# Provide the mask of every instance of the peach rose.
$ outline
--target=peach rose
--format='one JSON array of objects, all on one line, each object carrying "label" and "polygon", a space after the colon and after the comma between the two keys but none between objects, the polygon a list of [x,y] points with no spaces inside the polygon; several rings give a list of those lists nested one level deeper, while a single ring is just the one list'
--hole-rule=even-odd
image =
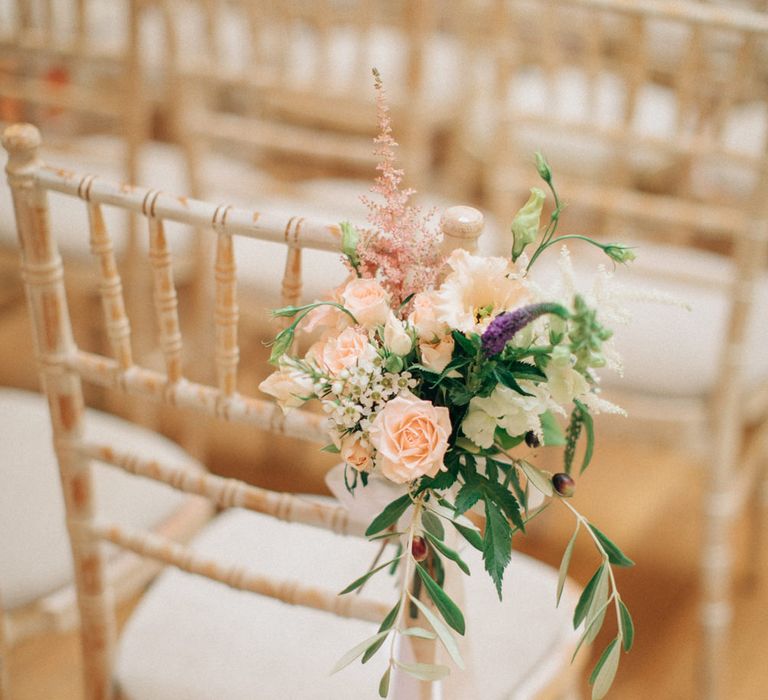
[{"label": "peach rose", "polygon": [[386,404],[374,419],[369,432],[371,442],[377,451],[377,466],[385,477],[396,483],[406,483],[424,475],[435,476],[443,465],[443,458],[448,446],[448,440],[451,430],[448,408],[434,406],[431,402],[419,399],[408,392],[404,392]]},{"label": "peach rose", "polygon": [[430,370],[437,373],[441,373],[451,360],[455,344],[452,336],[446,335],[435,343],[420,342],[419,346],[421,358],[421,364]]},{"label": "peach rose", "polygon": [[370,471],[372,464],[372,450],[370,444],[363,440],[362,435],[359,431],[345,435],[341,440],[340,447],[340,456],[343,461],[359,471]]},{"label": "peach rose", "polygon": [[373,360],[376,356],[376,349],[370,344],[366,334],[354,328],[348,327],[337,336],[320,341],[311,346],[306,355],[307,359],[314,360],[321,368],[325,368],[331,375],[337,375],[344,369],[349,369],[363,360]]},{"label": "peach rose", "polygon": [[426,340],[431,342],[437,337],[444,335],[448,330],[447,324],[440,320],[439,321],[436,304],[438,300],[434,291],[417,293],[412,301],[412,310],[408,318],[409,323],[416,328],[417,334],[420,339]]},{"label": "peach rose", "polygon": [[343,304],[355,317],[360,325],[368,329],[385,324],[390,310],[389,303],[389,295],[376,280],[363,278],[356,278],[349,282],[342,293]]},{"label": "peach rose", "polygon": [[276,398],[277,402],[286,414],[290,408],[301,406],[313,393],[313,383],[312,378],[297,369],[283,365],[278,371],[274,372],[258,385],[261,391]]},{"label": "peach rose", "polygon": [[308,313],[304,321],[302,330],[309,334],[316,329],[332,330],[339,331],[352,324],[350,317],[338,308],[330,305],[324,304],[313,309]]}]

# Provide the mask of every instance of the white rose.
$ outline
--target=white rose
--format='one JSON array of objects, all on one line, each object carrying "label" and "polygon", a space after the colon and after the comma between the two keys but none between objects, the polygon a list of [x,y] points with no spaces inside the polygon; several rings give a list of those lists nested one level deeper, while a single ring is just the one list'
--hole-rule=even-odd
[{"label": "white rose", "polygon": [[285,414],[292,408],[300,406],[313,395],[313,381],[311,377],[297,369],[283,364],[278,371],[274,372],[259,384],[259,390],[275,398]]},{"label": "white rose", "polygon": [[403,323],[390,310],[384,329],[384,343],[386,348],[395,355],[404,356],[410,352],[413,344],[411,336],[407,332]]}]

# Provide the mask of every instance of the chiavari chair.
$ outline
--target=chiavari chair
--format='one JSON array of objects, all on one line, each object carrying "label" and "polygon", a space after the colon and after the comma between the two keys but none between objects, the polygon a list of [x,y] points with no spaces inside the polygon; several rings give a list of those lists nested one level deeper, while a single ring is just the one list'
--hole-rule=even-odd
[{"label": "chiavari chair", "polygon": [[[351,519],[347,510],[337,502],[266,490],[237,480],[184,469],[175,461],[87,430],[91,416],[83,408],[83,384],[97,383],[118,392],[187,409],[189,422],[206,415],[311,442],[326,442],[323,416],[298,409],[286,415],[273,403],[238,392],[238,371],[239,267],[232,239],[251,236],[281,245],[284,260],[298,260],[306,249],[339,251],[341,230],[336,223],[217,205],[46,167],[39,159],[40,134],[32,125],[14,125],[3,134],[22,250],[22,264],[41,375],[49,405],[78,587],[86,698],[103,700],[111,697],[142,698],[362,697],[373,696],[385,656],[330,677],[327,672],[342,651],[374,630],[396,592],[384,579],[357,597],[336,594],[378,548],[358,537],[368,523]],[[559,612],[554,607],[557,572],[514,552],[505,584],[505,603],[499,604],[491,584],[480,575],[467,579],[465,600],[475,636],[466,649],[469,671],[455,672],[442,697],[572,698],[579,666],[567,667],[576,641],[568,611],[579,592],[569,583]],[[48,215],[49,192],[73,198],[95,213],[112,206],[137,213],[148,235],[158,333],[165,368],[158,372],[133,362],[130,331],[108,231],[96,214],[91,232],[98,261],[110,356],[80,350],[73,339],[65,290],[62,261],[56,242],[56,219]],[[138,478],[155,480],[187,494],[205,497],[226,512],[211,521],[188,547],[161,535],[96,516],[91,471],[98,461]],[[215,383],[198,383],[186,377],[171,251],[163,230],[174,221],[213,237],[217,254],[209,273],[215,279]],[[163,573],[140,602],[115,646],[115,621],[100,543],[104,541],[178,569]],[[447,250],[461,245],[473,250],[483,219],[475,213],[472,227],[460,221],[468,213],[463,209],[443,214]],[[285,264],[284,301],[301,285],[301,264]],[[429,686],[407,686],[393,680],[396,697],[428,698]],[[418,660],[435,659],[436,647],[431,642],[411,650]],[[274,466],[301,474],[301,464],[281,464],[273,449]],[[509,673],[489,672],[500,665]]]}]

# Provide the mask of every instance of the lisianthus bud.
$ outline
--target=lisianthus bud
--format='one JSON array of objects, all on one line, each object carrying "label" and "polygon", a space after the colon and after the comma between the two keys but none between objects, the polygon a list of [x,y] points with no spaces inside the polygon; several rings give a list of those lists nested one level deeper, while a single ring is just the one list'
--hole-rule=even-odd
[{"label": "lisianthus bud", "polygon": [[569,498],[575,493],[575,483],[572,477],[565,473],[558,473],[552,476],[553,487],[557,493],[564,497]]},{"label": "lisianthus bud", "polygon": [[341,223],[342,237],[342,251],[349,261],[352,266],[357,270],[360,263],[357,248],[359,241],[359,233],[356,227],[348,222]]},{"label": "lisianthus bud", "polygon": [[411,351],[413,344],[413,340],[406,330],[405,325],[390,311],[384,329],[384,344],[389,351],[400,356],[405,356]]},{"label": "lisianthus bud", "polygon": [[535,157],[536,167],[539,175],[545,182],[549,183],[551,180],[551,171],[549,166],[544,156],[540,152],[536,152]]},{"label": "lisianthus bud", "polygon": [[412,541],[411,552],[415,560],[418,562],[424,561],[426,559],[428,551],[425,539],[419,536],[415,536]]},{"label": "lisianthus bud", "polygon": [[535,241],[539,231],[541,214],[545,197],[544,191],[538,188],[531,188],[529,199],[517,213],[512,222],[511,229],[513,236],[512,258],[514,262],[522,253],[526,246]]},{"label": "lisianthus bud", "polygon": [[613,261],[620,263],[625,263],[630,262],[636,259],[636,256],[632,249],[623,245],[610,243],[603,246],[603,250]]}]

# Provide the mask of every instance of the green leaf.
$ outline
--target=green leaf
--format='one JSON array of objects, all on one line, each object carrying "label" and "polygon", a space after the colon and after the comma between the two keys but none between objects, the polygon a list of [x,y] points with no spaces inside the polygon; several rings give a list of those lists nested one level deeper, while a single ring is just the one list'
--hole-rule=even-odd
[{"label": "green leaf", "polygon": [[502,366],[496,366],[494,372],[496,379],[504,386],[524,396],[533,396],[528,392],[527,392],[519,386],[514,375],[508,370]]},{"label": "green leaf", "polygon": [[378,690],[380,698],[386,698],[388,695],[390,682],[391,670],[391,666],[389,666],[383,675],[380,681]]},{"label": "green leaf", "polygon": [[446,677],[450,674],[450,669],[446,666],[434,664],[414,663],[406,663],[395,659],[397,666],[410,675],[420,680],[427,681],[435,681],[440,680]]},{"label": "green leaf", "polygon": [[505,429],[497,426],[494,436],[495,441],[503,450],[509,450],[524,442],[524,436],[510,436]]},{"label": "green leaf", "polygon": [[554,491],[551,479],[546,473],[524,460],[519,460],[518,464],[528,479],[534,487],[547,497],[551,497]]},{"label": "green leaf", "polygon": [[578,521],[576,527],[568,543],[562,558],[559,570],[556,601],[558,606],[560,602],[569,567],[580,526]]},{"label": "green leaf", "polygon": [[457,515],[461,515],[474,506],[480,498],[483,493],[471,483],[468,482],[462,485],[457,495],[455,503],[455,511]]},{"label": "green leaf", "polygon": [[600,700],[606,695],[612,684],[618,667],[620,654],[619,638],[615,638],[606,648],[594,668],[590,677],[589,682],[593,685],[592,692],[592,700]]},{"label": "green leaf", "polygon": [[422,513],[422,523],[428,536],[430,533],[440,540],[444,539],[445,535],[444,528],[439,518],[433,513],[427,510]]},{"label": "green leaf", "polygon": [[623,641],[623,647],[626,653],[633,647],[634,634],[634,625],[628,609],[623,601],[619,600],[620,614],[620,625]]},{"label": "green leaf", "polygon": [[427,592],[438,610],[449,625],[460,634],[464,635],[466,626],[464,618],[462,613],[458,607],[443,590],[432,578],[427,571],[421,564],[417,564],[417,571],[419,576],[423,582]]},{"label": "green leaf", "polygon": [[521,361],[514,361],[510,363],[505,364],[506,368],[512,372],[518,380],[523,379],[535,381],[546,381],[546,374],[534,365]]},{"label": "green leaf", "polygon": [[404,514],[407,509],[411,506],[412,502],[409,494],[405,494],[389,504],[384,509],[373,521],[364,534],[368,536],[375,534],[392,525]]},{"label": "green leaf", "polygon": [[396,537],[400,537],[407,533],[403,532],[386,532],[375,535],[369,536],[367,539],[372,542],[373,541],[395,538]]},{"label": "green leaf", "polygon": [[485,503],[486,523],[485,532],[483,540],[483,556],[485,567],[495,584],[499,598],[502,599],[502,581],[504,571],[511,557],[511,543],[512,533],[508,522],[496,504],[486,499]]},{"label": "green leaf", "polygon": [[414,627],[409,627],[402,631],[403,635],[419,638],[432,640],[436,638],[436,633],[425,629],[420,627],[412,626]]},{"label": "green leaf", "polygon": [[576,399],[574,402],[581,414],[581,418],[586,436],[586,444],[585,451],[579,473],[583,473],[589,465],[592,459],[595,441],[594,425],[592,417],[587,407]]},{"label": "green leaf", "polygon": [[565,435],[562,428],[553,414],[549,411],[540,415],[540,419],[542,428],[545,446],[562,446],[566,444]]},{"label": "green leaf", "polygon": [[479,340],[479,336],[473,334],[472,338],[468,338],[465,334],[457,330],[453,330],[452,333],[456,348],[461,350],[466,355],[475,356],[480,346]]},{"label": "green leaf", "polygon": [[471,546],[479,551],[483,551],[484,547],[482,538],[477,530],[459,524],[455,522],[452,523],[457,530]]},{"label": "green leaf", "polygon": [[604,567],[602,573],[597,582],[591,602],[585,617],[587,630],[586,640],[589,644],[594,640],[601,628],[604,621],[607,607],[609,590],[609,578],[608,567]]},{"label": "green leaf", "polygon": [[455,562],[466,575],[470,575],[470,570],[466,563],[463,561],[458,553],[446,545],[439,539],[429,532],[425,532],[427,538],[440,553],[447,558]]},{"label": "green leaf", "polygon": [[[571,662],[572,663],[584,643],[588,639],[593,639],[596,634],[592,632],[599,620],[595,617],[590,624],[586,625],[581,637],[572,655]],[[610,604],[610,600],[605,602],[601,612],[607,609],[608,605]],[[600,625],[602,625],[602,621],[600,621]]]},{"label": "green leaf", "polygon": [[360,643],[347,652],[336,664],[331,671],[331,676],[344,668],[365,652],[367,648],[389,634],[389,630],[378,633]]},{"label": "green leaf", "polygon": [[[401,603],[399,600],[397,603],[390,611],[382,622],[378,631],[381,632],[391,629],[394,623],[400,608]],[[361,662],[365,664],[373,657],[380,647],[384,644],[386,637],[382,637],[382,638],[370,646],[363,655]]]},{"label": "green leaf", "polygon": [[337,595],[344,595],[362,586],[365,582],[379,571],[389,566],[400,558],[399,556],[391,560],[374,568],[350,584]]},{"label": "green leaf", "polygon": [[575,609],[574,613],[573,624],[575,630],[585,618],[588,610],[598,582],[607,564],[603,562],[583,590]]},{"label": "green leaf", "polygon": [[449,628],[422,602],[418,600],[415,596],[411,596],[411,600],[422,613],[431,626],[432,626],[444,647],[459,668],[464,669],[465,665],[461,656],[458,645]]},{"label": "green leaf", "polygon": [[340,449],[335,445],[331,443],[331,444],[326,445],[320,449],[321,452],[325,452],[333,454],[338,454],[340,453]]},{"label": "green leaf", "polygon": [[633,567],[635,562],[630,559],[620,550],[618,546],[614,543],[594,525],[589,522],[589,527],[601,544],[611,564],[622,567]]}]

